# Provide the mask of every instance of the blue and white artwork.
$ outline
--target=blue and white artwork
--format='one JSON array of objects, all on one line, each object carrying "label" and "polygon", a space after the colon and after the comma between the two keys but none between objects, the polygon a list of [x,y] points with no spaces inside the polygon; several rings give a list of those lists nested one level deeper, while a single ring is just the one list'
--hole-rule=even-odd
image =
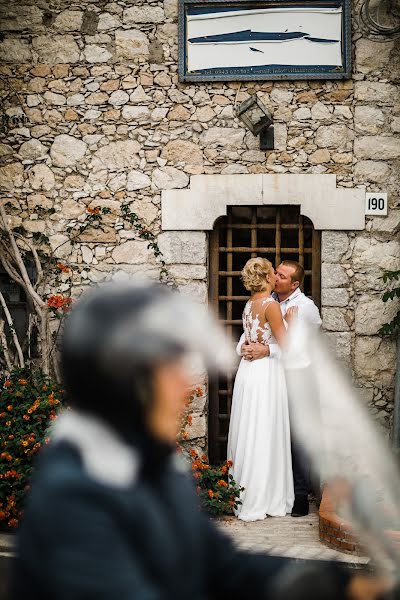
[{"label": "blue and white artwork", "polygon": [[342,6],[325,7],[321,6],[285,6],[279,7],[246,9],[220,6],[200,9],[189,6],[186,16],[186,70],[193,73],[212,70],[245,68],[276,67],[324,67],[332,69],[343,67],[342,34],[343,29]]}]

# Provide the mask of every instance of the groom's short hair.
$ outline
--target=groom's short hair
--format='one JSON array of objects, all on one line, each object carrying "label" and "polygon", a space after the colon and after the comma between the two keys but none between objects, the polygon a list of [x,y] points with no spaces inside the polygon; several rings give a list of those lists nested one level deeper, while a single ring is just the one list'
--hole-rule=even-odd
[{"label": "groom's short hair", "polygon": [[304,280],[304,269],[302,265],[296,261],[290,260],[285,260],[281,262],[282,265],[292,267],[294,271],[292,275],[291,276],[292,283],[293,283],[297,281],[299,282],[299,286],[301,286]]}]

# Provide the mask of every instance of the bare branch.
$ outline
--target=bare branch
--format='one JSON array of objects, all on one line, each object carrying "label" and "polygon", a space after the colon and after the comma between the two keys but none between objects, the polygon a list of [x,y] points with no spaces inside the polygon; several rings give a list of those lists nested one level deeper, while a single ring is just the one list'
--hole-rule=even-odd
[{"label": "bare branch", "polygon": [[32,253],[34,260],[36,269],[37,279],[34,286],[36,288],[39,286],[43,278],[43,271],[42,267],[36,248],[25,238],[20,234],[14,232],[14,236],[20,240],[26,245],[28,250]]},{"label": "bare branch", "polygon": [[18,355],[19,361],[19,366],[24,369],[25,363],[23,354],[19,340],[15,329],[13,320],[5,299],[1,291],[0,292],[0,303],[3,309],[12,337]]},{"label": "bare branch", "polygon": [[5,244],[1,241],[0,247],[1,245],[0,260],[2,263],[4,268],[10,277],[23,288],[26,293],[27,290],[24,281],[20,275],[12,265],[12,256]]},{"label": "bare branch", "polygon": [[6,214],[3,202],[0,202],[0,215],[3,221],[4,228],[8,235],[16,262],[28,292],[34,303],[38,308],[42,308],[45,304],[44,300],[40,297],[33,287],[32,282],[31,282],[25,265],[14,235],[8,223]]},{"label": "bare branch", "polygon": [[9,352],[8,344],[4,330],[5,322],[3,319],[0,319],[0,341],[2,346],[4,357],[8,371],[11,372],[13,367]]}]

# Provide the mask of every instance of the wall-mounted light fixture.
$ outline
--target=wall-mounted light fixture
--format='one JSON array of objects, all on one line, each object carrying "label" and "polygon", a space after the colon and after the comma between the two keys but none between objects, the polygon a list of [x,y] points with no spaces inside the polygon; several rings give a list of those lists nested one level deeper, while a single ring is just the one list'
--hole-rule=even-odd
[{"label": "wall-mounted light fixture", "polygon": [[252,96],[240,104],[236,111],[238,117],[253,134],[255,136],[260,136],[260,149],[264,151],[274,149],[274,131],[271,125],[273,123],[271,114],[266,107],[258,97],[257,94],[253,94]]}]

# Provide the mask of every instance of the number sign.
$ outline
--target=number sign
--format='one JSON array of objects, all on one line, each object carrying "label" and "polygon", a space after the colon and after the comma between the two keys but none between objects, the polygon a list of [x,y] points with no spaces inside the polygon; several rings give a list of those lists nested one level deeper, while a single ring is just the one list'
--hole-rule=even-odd
[{"label": "number sign", "polygon": [[365,214],[375,216],[387,216],[388,209],[387,198],[387,193],[375,192],[377,193],[366,193]]}]

